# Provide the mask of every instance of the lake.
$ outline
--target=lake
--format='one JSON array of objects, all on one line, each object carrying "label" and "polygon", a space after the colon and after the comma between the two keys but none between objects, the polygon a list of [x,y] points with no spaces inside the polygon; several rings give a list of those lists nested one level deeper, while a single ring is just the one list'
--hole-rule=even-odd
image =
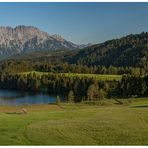
[{"label": "lake", "polygon": [[[36,104],[40,104],[55,103],[56,101],[56,96],[54,95],[50,95],[43,93],[36,93],[24,92],[20,91],[4,90],[0,90],[0,105],[14,105],[12,106],[23,105],[27,104],[29,105]],[[60,95],[61,101],[64,101],[65,100],[63,96],[61,97]]]}]

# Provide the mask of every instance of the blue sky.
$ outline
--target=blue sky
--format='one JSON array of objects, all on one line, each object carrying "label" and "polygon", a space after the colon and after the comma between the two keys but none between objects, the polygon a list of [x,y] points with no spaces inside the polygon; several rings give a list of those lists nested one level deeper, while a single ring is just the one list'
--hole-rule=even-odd
[{"label": "blue sky", "polygon": [[10,26],[14,27],[18,25],[29,25],[37,27],[42,30],[47,32],[50,34],[59,34],[66,38],[66,39],[78,44],[89,43],[99,43],[105,41],[109,39],[117,38],[133,33],[139,33],[143,31],[148,31],[148,3],[89,3],[57,3],[28,3],[30,2],[22,3],[9,3],[11,2],[4,3],[0,2],[0,26]]}]

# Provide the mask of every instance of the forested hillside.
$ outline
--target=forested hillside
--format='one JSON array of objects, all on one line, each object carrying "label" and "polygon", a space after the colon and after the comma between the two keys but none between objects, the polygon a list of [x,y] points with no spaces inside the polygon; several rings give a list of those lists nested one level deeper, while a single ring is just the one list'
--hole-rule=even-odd
[{"label": "forested hillside", "polygon": [[116,39],[104,42],[104,43],[91,46],[91,47],[81,50],[75,55],[67,60],[71,63],[78,63],[84,65],[96,65],[111,66],[109,65],[116,66],[121,66],[126,67],[124,66],[140,67],[144,67],[144,68],[148,67],[148,34],[147,32],[145,33],[143,32],[140,34],[133,35],[133,34],[127,36],[120,39]]}]

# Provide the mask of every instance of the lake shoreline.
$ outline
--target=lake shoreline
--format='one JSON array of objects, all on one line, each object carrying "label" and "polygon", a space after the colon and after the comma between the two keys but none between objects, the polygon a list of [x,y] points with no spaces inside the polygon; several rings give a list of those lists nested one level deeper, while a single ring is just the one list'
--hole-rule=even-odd
[{"label": "lake shoreline", "polygon": [[[22,91],[6,89],[0,89],[0,106],[11,106],[28,105],[37,104],[41,104],[56,103],[56,101],[57,95],[53,95],[52,93],[52,95],[48,93],[42,92],[39,93],[33,92]],[[64,102],[66,97],[62,95],[58,95],[60,98],[61,102]]]}]

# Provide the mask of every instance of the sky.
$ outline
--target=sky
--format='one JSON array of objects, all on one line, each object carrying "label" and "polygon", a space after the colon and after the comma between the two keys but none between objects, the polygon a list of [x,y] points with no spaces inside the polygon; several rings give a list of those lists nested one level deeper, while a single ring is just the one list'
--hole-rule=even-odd
[{"label": "sky", "polygon": [[54,34],[58,34],[64,37],[64,38],[77,44],[100,43],[110,39],[119,38],[126,35],[133,33],[133,34],[140,33],[143,31],[148,31],[148,3],[125,3],[127,2],[121,3],[122,2],[114,3],[105,3],[97,2],[93,3],[89,2],[85,3],[76,2],[72,3],[64,2],[46,2],[42,3],[24,2],[26,3],[20,2],[15,2],[11,3],[11,2],[4,3],[0,2],[0,26],[8,26],[15,27],[21,25],[33,26],[37,27],[41,30],[47,32],[51,35]]}]

